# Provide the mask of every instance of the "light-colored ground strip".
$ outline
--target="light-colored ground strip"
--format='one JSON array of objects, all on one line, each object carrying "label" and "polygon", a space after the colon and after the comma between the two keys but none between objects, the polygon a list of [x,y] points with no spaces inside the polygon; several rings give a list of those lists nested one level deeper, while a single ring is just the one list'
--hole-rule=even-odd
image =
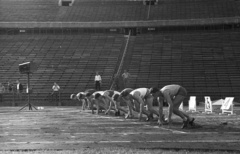
[{"label": "light-colored ground strip", "polygon": [[[104,133],[94,133],[90,132],[78,133],[66,133],[62,132],[61,135],[68,135],[72,136],[79,135],[156,135],[169,134],[169,131],[161,132],[148,132],[138,131],[136,132],[130,132],[120,133],[116,132]],[[233,135],[240,135],[240,132],[226,132],[222,133],[216,132],[184,132],[184,134],[189,135],[203,135],[212,134],[210,135],[219,134],[223,134],[228,135],[226,134]],[[6,132],[2,134],[0,134],[0,136],[4,137],[5,136],[32,136],[32,134],[24,133],[12,133]],[[44,133],[41,135],[53,135],[56,133]],[[180,132],[174,132],[174,131],[171,133],[178,134],[183,134]]]},{"label": "light-colored ground strip", "polygon": [[[93,123],[90,123],[86,124],[90,126],[90,125],[94,126],[98,125],[96,126],[101,125],[119,125],[119,123],[112,123],[111,121],[109,122],[102,122],[94,123],[94,120]],[[141,123],[132,123],[130,124],[139,125],[144,125]],[[126,125],[130,123],[128,122],[122,122],[121,124],[125,125],[124,124]],[[18,126],[23,126],[26,124],[22,123],[24,124],[15,124]],[[73,122],[69,122],[68,125],[72,124],[76,124]],[[0,124],[0,126],[7,126],[4,124]],[[10,126],[15,126],[12,124],[10,124]],[[35,122],[36,125],[38,122]],[[52,124],[56,124],[58,123],[54,123]],[[45,125],[47,126],[50,124]]]},{"label": "light-colored ground strip", "polygon": [[14,142],[16,141],[8,142],[4,142],[0,143],[0,145],[9,144],[62,144],[60,143],[68,144],[85,143],[239,143],[240,141],[240,140],[165,140],[147,141],[131,141],[127,140],[123,141],[117,141],[111,140],[113,141],[58,141],[56,142],[52,141],[48,141],[30,142]]},{"label": "light-colored ground strip", "polygon": [[169,131],[173,133],[184,134],[186,134],[186,132],[182,131],[180,131],[168,128],[161,127],[157,126],[153,126],[153,128],[159,128],[160,129]]},{"label": "light-colored ground strip", "polygon": [[[169,132],[141,132],[137,131],[139,132],[132,132],[120,133],[116,132],[104,133],[94,133],[90,132],[84,133],[61,133],[61,135],[72,135],[70,136],[77,135],[138,135],[143,134],[141,135],[145,134],[148,135],[163,134],[169,134]],[[32,136],[32,134],[24,133],[19,134],[15,134],[3,133],[5,134],[0,134],[0,136]],[[41,134],[44,135],[53,135],[56,133],[43,133],[45,134]]]}]

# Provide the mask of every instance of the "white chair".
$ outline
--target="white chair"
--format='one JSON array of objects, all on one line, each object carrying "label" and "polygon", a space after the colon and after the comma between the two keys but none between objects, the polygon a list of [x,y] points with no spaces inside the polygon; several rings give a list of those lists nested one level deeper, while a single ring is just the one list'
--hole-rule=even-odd
[{"label": "white chair", "polygon": [[222,113],[222,114],[227,113],[233,114],[233,103],[234,97],[226,97],[221,107]]},{"label": "white chair", "polygon": [[204,97],[205,99],[205,112],[207,112],[208,114],[208,112],[212,113],[213,111],[212,106],[212,102],[210,98],[210,96],[206,96]]},{"label": "white chair", "polygon": [[193,111],[196,112],[196,96],[190,96],[189,103],[189,111]]}]

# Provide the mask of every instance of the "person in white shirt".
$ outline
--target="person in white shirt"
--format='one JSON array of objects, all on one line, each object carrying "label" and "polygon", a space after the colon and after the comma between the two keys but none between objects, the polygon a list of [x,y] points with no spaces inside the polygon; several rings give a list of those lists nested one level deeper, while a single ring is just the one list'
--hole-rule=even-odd
[{"label": "person in white shirt", "polygon": [[130,75],[130,73],[126,70],[124,70],[124,73],[122,75],[123,80],[123,84],[124,88],[127,88],[128,86]]},{"label": "person in white shirt", "polygon": [[[60,87],[55,81],[54,84],[52,87],[53,92],[52,92],[51,96],[52,94],[52,102],[54,97],[55,97],[56,102],[59,98],[59,95]],[[60,101],[60,100],[59,99],[59,101]]]},{"label": "person in white shirt", "polygon": [[17,85],[17,97],[18,97],[21,102],[22,100],[22,98],[23,86],[20,82],[19,80],[16,81]]},{"label": "person in white shirt", "polygon": [[102,81],[101,77],[98,72],[97,70],[95,77],[95,81],[94,79],[95,83],[95,88],[96,90],[100,90],[101,88]]}]

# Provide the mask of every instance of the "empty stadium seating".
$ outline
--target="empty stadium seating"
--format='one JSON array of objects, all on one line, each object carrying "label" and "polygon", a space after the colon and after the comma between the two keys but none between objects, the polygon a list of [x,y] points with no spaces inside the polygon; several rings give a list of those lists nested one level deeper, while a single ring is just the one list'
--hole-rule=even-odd
[{"label": "empty stadium seating", "polygon": [[[239,52],[240,48],[239,41],[240,32],[237,30],[198,31],[192,30],[190,31],[176,31],[148,33],[130,37],[127,53],[124,63],[123,69],[128,69],[132,76],[130,84],[132,88],[157,86],[161,87],[168,84],[179,84],[187,88],[189,95],[197,96],[197,100],[202,99],[207,95],[214,99],[229,97],[235,97],[236,102],[239,99],[238,94],[240,90],[239,66],[240,56]],[[32,99],[37,100],[42,100],[46,99],[51,90],[54,81],[61,85],[62,93],[61,98],[67,100],[70,94],[90,88],[94,88],[94,84],[93,80],[96,70],[100,71],[103,79],[103,89],[109,88],[112,77],[118,66],[119,59],[123,51],[126,39],[123,34],[97,33],[84,33],[76,35],[32,34],[4,35],[0,35],[0,53],[1,55],[0,60],[2,64],[0,67],[0,81],[6,85],[8,80],[14,82],[19,78],[26,87],[27,75],[19,73],[18,65],[24,62],[31,61],[36,65],[36,69],[30,76],[30,83],[33,90]],[[8,94],[7,100],[12,100],[12,94]]]},{"label": "empty stadium seating", "polygon": [[[238,43],[239,39],[239,31],[227,30],[229,31],[202,31],[180,32],[169,32],[150,34],[142,34],[131,38],[129,43],[128,52],[125,61],[125,69],[127,67],[132,76],[130,88],[157,86],[161,87],[165,85],[174,83],[183,85],[188,90],[190,95],[195,95],[199,98],[209,94],[212,98],[223,98],[227,96],[237,96],[240,89],[240,80],[238,76],[240,54],[239,53],[240,47]],[[103,89],[107,89],[111,78],[115,70],[118,59],[121,54],[125,38],[120,34],[85,34],[80,35],[1,35],[0,40],[1,64],[1,82],[5,83],[9,80],[13,82],[18,78],[26,85],[27,76],[18,72],[18,64],[28,61],[32,61],[37,65],[37,69],[31,75],[31,80],[30,84],[34,91],[32,99],[40,100],[45,99],[50,92],[53,82],[56,82],[62,87],[62,99],[68,99],[70,93],[75,93],[82,90],[94,87],[93,80],[96,70],[100,71],[103,78]]]},{"label": "empty stadium seating", "polygon": [[126,62],[129,66],[125,66],[133,76],[131,84],[131,87],[144,87],[157,86],[162,87],[168,84],[179,84],[187,88],[189,95],[197,96],[197,99],[204,100],[204,95],[209,95],[215,99],[224,98],[228,96],[234,96],[239,99],[238,95],[240,88],[240,78],[238,78],[239,70],[239,56],[240,46],[236,44],[240,40],[239,36],[240,32],[235,30],[227,30],[225,31],[188,31],[168,32],[145,34],[143,34],[136,36],[132,43],[130,61]]},{"label": "empty stadium seating", "polygon": [[[55,22],[70,22],[109,21],[131,21],[154,20],[164,20],[187,19],[207,19],[218,18],[235,17],[240,15],[239,9],[240,5],[239,1],[231,0],[185,0],[172,0],[160,1],[158,5],[151,6],[150,11],[148,5],[143,5],[143,1],[115,0],[75,0],[74,5],[70,7],[58,7],[58,1],[54,0],[37,0],[39,1],[31,0],[1,0],[0,3],[1,8],[0,21],[10,22],[13,21],[22,21]],[[148,11],[149,13],[149,19],[148,16]]]},{"label": "empty stadium seating", "polygon": [[[234,96],[237,101],[239,98],[238,94],[240,90],[239,67],[240,56],[239,51],[240,47],[239,43],[240,37],[238,30],[231,30],[223,31],[221,30],[211,31],[211,26],[225,26],[225,22],[218,25],[210,25],[214,19],[226,19],[231,18],[234,22],[227,26],[234,26],[238,24],[240,12],[240,1],[236,0],[173,0],[159,1],[158,5],[150,6],[143,5],[143,1],[121,0],[75,0],[73,7],[62,7],[58,6],[58,1],[54,0],[0,0],[0,55],[1,53],[0,62],[0,81],[6,85],[7,81],[15,82],[19,78],[26,88],[27,79],[26,75],[18,73],[18,64],[29,61],[32,61],[36,66],[36,70],[30,75],[31,85],[33,89],[32,99],[37,100],[43,100],[47,98],[54,81],[61,85],[62,93],[61,98],[67,100],[70,93],[75,93],[90,88],[94,88],[93,78],[97,69],[103,77],[103,89],[107,89],[112,77],[118,66],[119,59],[122,54],[126,39],[123,34],[110,34],[109,30],[115,21],[123,21],[125,27],[113,27],[117,30],[127,28],[127,22],[141,21],[147,30],[145,22],[151,22],[162,21],[159,29],[163,28],[175,30],[166,32],[164,30],[150,34],[144,34],[137,30],[138,35],[130,38],[127,55],[125,60],[123,69],[128,69],[131,74],[131,88],[157,86],[161,87],[165,85],[174,83],[183,85],[189,91],[189,95],[193,95],[203,100],[205,95],[211,96],[211,98],[216,99]],[[90,25],[105,22],[107,26],[97,28],[108,29],[108,33],[98,33],[99,29],[84,29],[90,27],[77,27],[74,23],[78,23],[78,26],[85,22]],[[178,30],[178,28],[182,29],[197,29],[197,26],[206,26],[206,31]],[[182,25],[177,25],[178,21],[186,22],[187,26],[183,28]],[[198,20],[198,25],[190,26],[189,24],[196,19]],[[12,94],[6,94],[5,99],[12,100]],[[71,27],[61,27],[65,23],[72,23]],[[30,28],[25,23],[35,25]],[[140,29],[143,27],[130,27],[133,29]],[[167,22],[173,21],[177,21],[172,25]],[[44,23],[49,23],[46,29]],[[58,26],[54,25],[58,22]]]},{"label": "empty stadium seating", "polygon": [[1,73],[0,81],[2,81],[6,87],[7,81],[15,82],[18,78],[24,85],[24,89],[26,88],[27,80],[27,75],[23,74],[20,74],[18,68],[19,64],[29,61],[33,62],[36,66],[36,70],[30,75],[30,84],[33,90],[32,99],[43,100],[51,93],[51,88],[54,82],[57,82],[61,88],[61,95],[62,99],[69,99],[70,94],[85,90],[86,89],[94,88],[94,81],[95,71],[99,71],[103,81],[102,88],[107,89],[110,83],[109,83],[117,65],[118,58],[121,54],[125,39],[123,35],[117,34],[103,34],[97,34],[67,35],[0,35],[0,53],[1,55],[0,60],[2,64],[0,69]]}]

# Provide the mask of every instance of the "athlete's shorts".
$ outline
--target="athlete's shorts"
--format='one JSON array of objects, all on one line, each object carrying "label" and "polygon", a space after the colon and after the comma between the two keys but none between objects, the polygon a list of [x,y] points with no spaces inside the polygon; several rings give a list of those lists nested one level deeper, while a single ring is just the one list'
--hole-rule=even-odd
[{"label": "athlete's shorts", "polygon": [[180,87],[177,94],[175,95],[180,95],[186,97],[187,96],[187,92],[185,88],[184,87]]}]

